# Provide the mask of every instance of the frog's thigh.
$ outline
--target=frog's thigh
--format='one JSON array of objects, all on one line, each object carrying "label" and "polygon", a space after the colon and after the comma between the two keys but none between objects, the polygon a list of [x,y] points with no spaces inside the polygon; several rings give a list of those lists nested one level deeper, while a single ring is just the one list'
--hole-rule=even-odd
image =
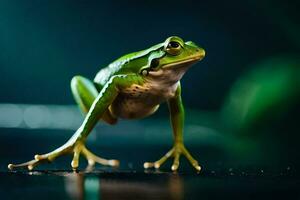
[{"label": "frog's thigh", "polygon": [[[76,101],[80,108],[84,113],[88,112],[90,107],[99,93],[95,86],[93,82],[88,79],[81,76],[76,76],[72,78],[71,83],[71,90]],[[110,124],[115,124],[117,121],[117,119],[111,115],[110,111],[107,109],[101,118],[104,121]]]}]

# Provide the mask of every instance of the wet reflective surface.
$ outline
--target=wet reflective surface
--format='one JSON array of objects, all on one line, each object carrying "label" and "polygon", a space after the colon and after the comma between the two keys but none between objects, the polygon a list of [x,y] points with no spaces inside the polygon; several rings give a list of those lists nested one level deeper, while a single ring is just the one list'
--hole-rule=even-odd
[{"label": "wet reflective surface", "polygon": [[[189,149],[199,161],[203,169],[200,173],[196,173],[184,158],[181,159],[179,173],[170,173],[171,161],[167,162],[160,171],[150,170],[146,171],[142,168],[143,162],[156,160],[169,149],[172,143],[171,135],[166,133],[169,138],[163,138],[159,139],[154,137],[155,133],[159,133],[159,130],[150,131],[152,136],[149,140],[142,133],[142,128],[127,126],[120,124],[122,130],[103,131],[99,134],[92,133],[91,138],[98,137],[87,142],[93,152],[107,158],[118,158],[121,162],[120,168],[115,169],[98,166],[90,172],[85,170],[86,160],[80,159],[80,169],[77,173],[70,170],[71,156],[63,156],[52,163],[39,166],[32,172],[24,171],[7,171],[7,164],[11,162],[23,162],[32,158],[33,154],[46,152],[60,145],[69,138],[72,132],[62,131],[38,130],[6,129],[1,129],[2,135],[0,151],[1,162],[0,167],[0,199],[105,199],[115,199],[119,200],[126,199],[169,199],[173,200],[192,199],[261,199],[300,199],[300,191],[299,166],[296,157],[289,154],[278,154],[274,151],[266,156],[260,150],[258,154],[252,153],[260,148],[253,148],[249,154],[242,154],[238,157],[220,145],[222,138],[213,134],[205,136],[209,139],[201,138],[206,134],[186,134],[186,142]],[[156,128],[167,132],[168,130],[161,125]],[[206,140],[207,144],[199,143]],[[194,135],[200,138],[193,139]],[[265,159],[257,159],[261,156]],[[105,126],[100,129],[105,130]],[[216,141],[215,143],[209,141]]]},{"label": "wet reflective surface", "polygon": [[147,172],[100,170],[96,170],[92,172],[50,171],[18,172],[2,172],[0,181],[1,189],[1,199],[170,199],[174,200],[185,199],[225,199],[235,198],[246,199],[269,199],[270,197],[279,199],[300,198],[299,186],[299,180],[287,173],[286,174],[270,175],[248,174],[244,172],[237,173],[233,172],[224,172],[204,171],[200,174],[190,173],[180,174],[156,172],[155,171]]}]

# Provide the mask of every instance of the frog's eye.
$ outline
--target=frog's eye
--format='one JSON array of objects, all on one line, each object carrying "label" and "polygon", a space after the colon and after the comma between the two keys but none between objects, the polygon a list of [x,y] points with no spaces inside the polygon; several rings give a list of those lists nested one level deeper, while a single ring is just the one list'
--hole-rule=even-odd
[{"label": "frog's eye", "polygon": [[170,43],[169,41],[168,48],[178,48],[180,45],[178,42],[172,41]]},{"label": "frog's eye", "polygon": [[159,59],[152,59],[150,64],[150,68],[156,68],[159,64]]},{"label": "frog's eye", "polygon": [[170,55],[174,55],[174,56],[179,54],[181,49],[181,46],[178,42],[174,41],[170,41],[167,46],[166,49],[167,53],[172,54]]}]

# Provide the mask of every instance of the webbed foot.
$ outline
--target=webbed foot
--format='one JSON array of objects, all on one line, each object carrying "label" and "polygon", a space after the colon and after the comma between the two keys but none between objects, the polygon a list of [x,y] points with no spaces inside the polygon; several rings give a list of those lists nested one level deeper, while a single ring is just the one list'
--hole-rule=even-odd
[{"label": "webbed foot", "polygon": [[73,158],[71,164],[72,168],[75,170],[78,168],[79,164],[79,158],[81,154],[87,159],[88,163],[88,167],[94,166],[96,162],[97,163],[108,166],[112,166],[114,167],[119,166],[119,161],[117,160],[108,160],[97,156],[87,149],[83,141],[79,140],[72,142],[72,140],[69,140],[69,141],[60,147],[51,152],[45,154],[39,155],[35,155],[33,160],[19,164],[10,164],[8,165],[8,169],[12,170],[18,168],[26,168],[29,170],[31,170],[36,166],[42,163],[47,162],[51,162],[61,155],[69,154],[73,154]]},{"label": "webbed foot", "polygon": [[159,169],[162,164],[168,159],[171,157],[174,157],[173,163],[171,169],[172,171],[176,171],[178,169],[179,165],[179,160],[182,153],[188,160],[194,168],[198,171],[202,170],[198,163],[198,161],[193,158],[189,152],[182,143],[178,144],[175,144],[173,148],[166,153],[163,157],[158,160],[154,162],[145,162],[144,164],[144,168],[146,169],[151,168],[155,167],[153,168]]}]

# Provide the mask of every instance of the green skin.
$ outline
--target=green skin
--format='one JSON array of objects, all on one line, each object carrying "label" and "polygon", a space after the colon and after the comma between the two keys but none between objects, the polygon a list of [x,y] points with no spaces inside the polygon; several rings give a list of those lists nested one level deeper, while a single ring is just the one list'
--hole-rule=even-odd
[{"label": "green skin", "polygon": [[192,42],[185,42],[179,37],[173,36],[166,39],[164,42],[151,47],[145,50],[125,55],[99,71],[93,82],[81,76],[75,76],[71,82],[71,87],[73,95],[81,110],[87,113],[82,124],[75,133],[65,144],[51,152],[41,155],[35,155],[33,160],[19,164],[9,164],[7,168],[12,169],[22,167],[26,167],[31,170],[40,163],[47,161],[52,161],[59,156],[66,154],[73,154],[71,165],[73,169],[77,169],[79,164],[79,156],[82,155],[86,158],[90,167],[97,163],[104,165],[115,166],[119,166],[119,161],[115,160],[108,160],[97,156],[87,149],[85,145],[86,138],[97,123],[99,119],[110,124],[115,124],[118,118],[133,119],[143,118],[154,113],[162,102],[167,102],[170,113],[170,119],[173,131],[174,139],[174,146],[163,157],[154,162],[144,162],[144,168],[159,168],[169,157],[175,157],[171,169],[174,171],[178,169],[180,155],[183,154],[198,172],[201,168],[197,161],[193,158],[185,147],[183,142],[184,108],[182,103],[181,94],[180,80],[191,65],[200,60],[205,56],[205,51]]}]

